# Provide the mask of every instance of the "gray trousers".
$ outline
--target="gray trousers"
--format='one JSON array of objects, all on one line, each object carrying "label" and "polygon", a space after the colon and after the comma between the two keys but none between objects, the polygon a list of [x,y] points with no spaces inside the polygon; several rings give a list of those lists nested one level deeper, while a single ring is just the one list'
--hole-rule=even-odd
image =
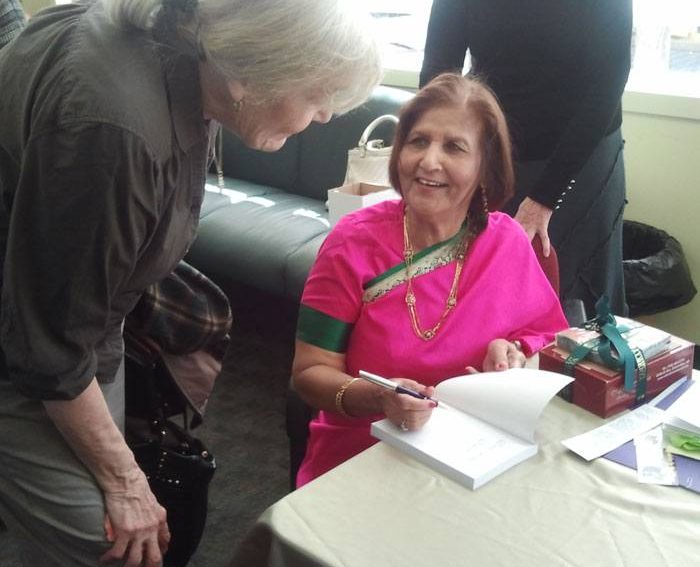
[{"label": "gray trousers", "polygon": [[[22,552],[22,561],[25,566],[40,567],[99,566],[99,557],[111,547],[105,536],[104,526],[105,512],[103,496],[92,475],[78,459],[48,417],[41,402],[29,399],[19,394],[11,383],[0,379],[0,515],[8,526],[10,534],[17,538]],[[101,385],[109,408],[117,424],[123,431],[124,417],[124,370],[123,363],[113,384]]]}]

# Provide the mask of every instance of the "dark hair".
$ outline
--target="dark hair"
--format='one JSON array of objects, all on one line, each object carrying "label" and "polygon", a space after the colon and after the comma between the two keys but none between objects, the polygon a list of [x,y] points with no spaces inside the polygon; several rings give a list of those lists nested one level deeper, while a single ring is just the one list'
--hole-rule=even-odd
[{"label": "dark hair", "polygon": [[[401,193],[398,170],[400,154],[406,142],[409,133],[421,117],[432,108],[449,106],[462,107],[471,112],[481,125],[480,144],[482,155],[480,178],[480,184],[485,190],[490,210],[499,210],[513,196],[514,178],[511,141],[505,117],[494,93],[480,80],[471,76],[467,77],[454,73],[444,73],[436,77],[416,93],[414,97],[402,107],[399,116],[400,120],[395,133],[389,167],[389,174],[392,185]],[[469,215],[473,231],[478,234],[485,226],[486,220],[481,199],[477,197],[470,202]]]}]

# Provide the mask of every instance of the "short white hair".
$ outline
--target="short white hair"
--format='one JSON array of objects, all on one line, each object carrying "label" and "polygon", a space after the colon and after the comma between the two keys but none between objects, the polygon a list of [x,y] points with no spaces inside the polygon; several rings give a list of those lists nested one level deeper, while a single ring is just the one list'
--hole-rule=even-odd
[{"label": "short white hair", "polygon": [[191,16],[181,20],[178,33],[193,42],[207,61],[224,79],[241,81],[258,101],[273,100],[299,93],[309,93],[327,97],[332,111],[338,114],[352,109],[366,100],[382,76],[380,51],[372,30],[372,22],[368,15],[353,6],[352,0],[198,0],[102,0],[113,22],[120,26],[152,29],[164,4],[187,6],[192,12]]}]

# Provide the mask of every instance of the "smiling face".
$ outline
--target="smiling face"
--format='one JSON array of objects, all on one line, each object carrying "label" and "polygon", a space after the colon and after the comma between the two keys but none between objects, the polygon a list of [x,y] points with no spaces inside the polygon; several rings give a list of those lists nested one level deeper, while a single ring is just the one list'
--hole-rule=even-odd
[{"label": "smiling face", "polygon": [[442,227],[440,231],[452,235],[458,230],[466,217],[471,200],[480,182],[482,155],[480,144],[481,125],[465,107],[450,105],[436,107],[426,111],[416,122],[409,132],[398,156],[398,179],[408,213],[416,221]]}]

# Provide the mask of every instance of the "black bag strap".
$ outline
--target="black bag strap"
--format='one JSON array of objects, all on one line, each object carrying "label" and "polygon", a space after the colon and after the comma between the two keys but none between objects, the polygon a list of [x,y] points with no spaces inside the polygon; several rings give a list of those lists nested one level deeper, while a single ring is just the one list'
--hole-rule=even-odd
[{"label": "black bag strap", "polygon": [[[159,390],[156,377],[156,372],[168,372],[161,359],[159,359],[144,369],[142,376],[151,429],[155,433],[163,440],[167,432],[174,434],[178,437],[178,442],[185,442],[189,444],[191,440],[189,422],[188,409],[187,404],[183,404],[183,426],[178,426],[170,419],[165,414],[163,403],[163,397]],[[164,425],[168,423],[167,427]]]}]

